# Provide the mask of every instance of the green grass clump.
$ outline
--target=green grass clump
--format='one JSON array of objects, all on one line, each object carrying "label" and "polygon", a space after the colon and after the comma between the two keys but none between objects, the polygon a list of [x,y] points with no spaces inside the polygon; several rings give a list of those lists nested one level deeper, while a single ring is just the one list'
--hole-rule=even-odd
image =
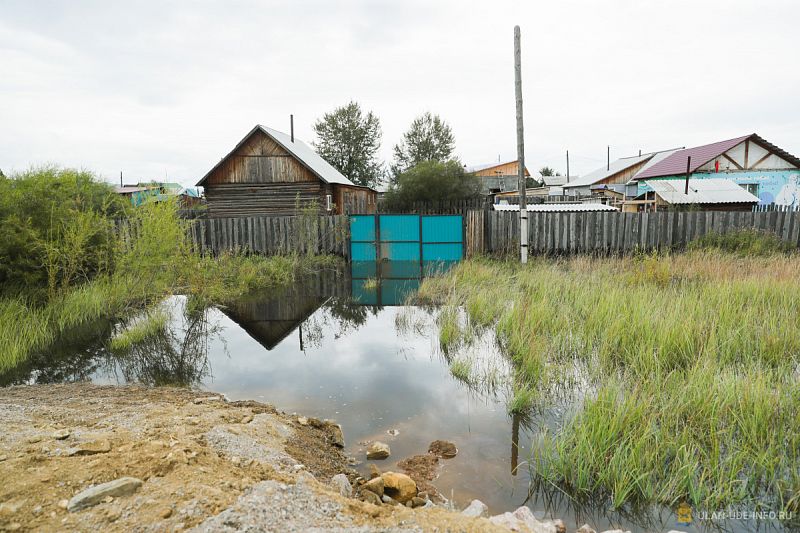
[{"label": "green grass clump", "polygon": [[450,362],[449,366],[451,374],[458,380],[468,384],[471,382],[472,376],[472,366],[469,360],[463,358],[459,358]]},{"label": "green grass clump", "polygon": [[125,351],[149,338],[153,337],[163,331],[167,327],[170,317],[163,309],[157,309],[147,314],[125,329],[121,331],[110,340],[109,344],[109,348],[115,351]]},{"label": "green grass clump", "polygon": [[728,233],[709,233],[700,237],[689,243],[689,250],[714,250],[737,254],[743,256],[765,256],[791,253],[797,249],[790,243],[783,240],[772,232],[767,232],[754,229],[746,229]]},{"label": "green grass clump", "polygon": [[800,376],[800,256],[777,254],[748,257],[716,251],[697,250],[684,254],[625,259],[532,260],[526,267],[509,261],[469,260],[442,277],[425,280],[420,289],[420,299],[443,304],[440,335],[444,345],[456,346],[472,331],[455,327],[450,315],[463,308],[471,322],[492,326],[516,370],[509,378],[514,392],[507,409],[516,414],[574,385],[576,367],[588,374],[570,391],[575,404],[554,431],[544,436],[531,461],[537,477],[562,487],[575,497],[606,498],[617,507],[629,502],[674,504],[684,500],[710,509],[743,502],[775,510],[795,510],[800,500]]}]

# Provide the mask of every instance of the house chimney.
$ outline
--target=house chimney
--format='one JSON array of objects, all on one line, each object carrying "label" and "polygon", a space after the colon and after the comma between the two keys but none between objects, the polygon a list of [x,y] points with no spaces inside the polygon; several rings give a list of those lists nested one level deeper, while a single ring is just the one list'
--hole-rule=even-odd
[{"label": "house chimney", "polygon": [[293,114],[290,114],[290,137],[292,144],[294,141],[294,129],[293,118]]}]

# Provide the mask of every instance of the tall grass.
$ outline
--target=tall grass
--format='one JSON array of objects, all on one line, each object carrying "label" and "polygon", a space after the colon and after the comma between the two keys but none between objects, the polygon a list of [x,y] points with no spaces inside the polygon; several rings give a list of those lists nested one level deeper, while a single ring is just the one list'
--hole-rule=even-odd
[{"label": "tall grass", "polygon": [[565,488],[576,497],[607,498],[617,507],[627,502],[691,503],[712,508],[746,502],[774,509],[796,509],[800,492],[800,282],[800,257],[778,253],[752,258],[718,251],[697,250],[683,255],[616,259],[535,260],[526,267],[513,263],[484,260],[467,261],[443,277],[428,279],[420,288],[419,299],[465,310],[470,320],[467,326],[451,320],[442,335],[449,345],[457,344],[477,324],[495,329],[516,369],[511,412],[552,393],[553,386],[566,383],[576,364],[589,368],[589,379],[574,395],[576,407],[557,432],[546,435],[530,460],[537,476]]},{"label": "tall grass", "polygon": [[218,304],[223,305],[252,290],[286,285],[302,272],[330,266],[336,260],[328,257],[266,257],[225,254],[218,257],[202,256],[192,251],[187,235],[186,223],[177,216],[176,206],[171,202],[152,202],[138,208],[128,222],[120,227],[118,240],[104,263],[114,266],[81,284],[63,284],[53,291],[45,303],[24,297],[0,298],[0,372],[10,369],[24,361],[31,353],[44,351],[66,332],[103,317],[114,319],[121,318],[161,300],[170,294],[186,294],[195,308]]}]

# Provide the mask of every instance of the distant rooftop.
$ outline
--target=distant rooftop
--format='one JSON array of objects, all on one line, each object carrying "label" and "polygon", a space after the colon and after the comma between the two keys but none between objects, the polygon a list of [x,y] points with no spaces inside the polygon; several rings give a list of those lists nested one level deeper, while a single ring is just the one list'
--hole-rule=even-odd
[{"label": "distant rooftop", "polygon": [[685,193],[686,187],[686,180],[682,179],[666,180],[651,180],[646,182],[663,200],[671,204],[711,204],[734,203],[750,203],[754,204],[759,202],[759,198],[749,192],[731,180],[722,178],[709,178],[707,179],[689,179],[688,195]]}]

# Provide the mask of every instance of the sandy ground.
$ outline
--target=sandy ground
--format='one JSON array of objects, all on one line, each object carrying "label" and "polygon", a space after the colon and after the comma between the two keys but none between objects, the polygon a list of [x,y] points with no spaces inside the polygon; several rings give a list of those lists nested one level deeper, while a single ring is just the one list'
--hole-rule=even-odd
[{"label": "sandy ground", "polygon": [[[441,532],[504,531],[484,519],[470,519],[440,508],[418,509],[387,505],[377,506],[342,496],[329,484],[331,476],[344,472],[353,482],[357,474],[349,468],[330,424],[305,425],[267,405],[254,402],[229,402],[207,393],[169,388],[110,387],[77,384],[68,385],[27,386],[0,388],[0,530],[21,531],[177,531],[195,528],[199,531],[437,531]],[[86,488],[127,476],[144,481],[134,495],[110,497],[95,506],[72,513],[65,508],[68,500]]]}]

